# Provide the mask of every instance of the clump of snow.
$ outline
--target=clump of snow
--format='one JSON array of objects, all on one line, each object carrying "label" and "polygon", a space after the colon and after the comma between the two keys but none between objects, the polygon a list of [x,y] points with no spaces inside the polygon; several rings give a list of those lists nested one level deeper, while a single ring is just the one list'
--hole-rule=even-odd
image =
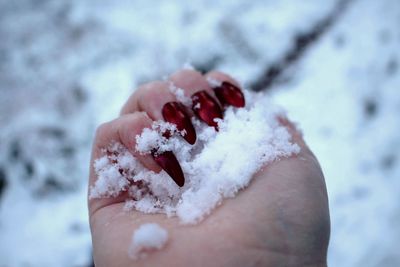
[{"label": "clump of snow", "polygon": [[185,62],[182,67],[183,69],[188,70],[195,70],[194,66],[189,62]]},{"label": "clump of snow", "polygon": [[169,91],[175,95],[177,100],[187,106],[191,106],[192,104],[192,99],[184,95],[184,90],[180,88],[179,88],[171,82],[169,86]]},{"label": "clump of snow", "polygon": [[148,252],[156,250],[159,250],[164,247],[168,240],[168,232],[162,227],[155,223],[147,223],[141,225],[133,234],[131,244],[128,251],[129,256],[133,259],[138,259],[146,257]]},{"label": "clump of snow", "polygon": [[136,136],[136,150],[142,153],[142,154],[146,154],[150,152],[155,148],[159,153],[170,150],[172,149],[167,137],[164,135],[172,135],[178,132],[181,134],[185,134],[185,131],[178,131],[175,124],[170,123],[162,121],[155,121],[152,125],[152,129],[146,128],[143,131],[141,135]]},{"label": "clump of snow", "polygon": [[194,118],[192,119],[197,135],[197,142],[192,146],[177,134],[173,134],[170,138],[163,137],[162,130],[175,130],[171,125],[161,122],[155,122],[152,129],[145,129],[136,139],[137,144],[136,149],[142,153],[149,153],[155,149],[159,152],[166,151],[173,151],[181,165],[185,176],[185,185],[180,189],[164,170],[157,174],[147,169],[120,144],[111,144],[104,156],[95,161],[95,170],[98,176],[96,183],[91,189],[90,197],[114,197],[121,192],[128,192],[129,197],[125,206],[125,210],[134,209],[147,213],[164,213],[170,216],[178,216],[183,224],[191,224],[199,222],[217,206],[224,198],[233,197],[242,189],[248,185],[252,177],[261,167],[282,157],[288,157],[299,152],[301,147],[291,141],[291,136],[285,127],[280,124],[277,118],[283,114],[281,110],[270,103],[265,95],[252,93],[245,91],[246,100],[247,104],[245,108],[236,108],[230,107],[225,110],[223,120],[218,121],[219,131]]},{"label": "clump of snow", "polygon": [[211,77],[207,77],[207,79],[206,77],[207,81],[212,88],[213,86],[213,88],[221,86],[222,82],[223,81],[217,80]]}]

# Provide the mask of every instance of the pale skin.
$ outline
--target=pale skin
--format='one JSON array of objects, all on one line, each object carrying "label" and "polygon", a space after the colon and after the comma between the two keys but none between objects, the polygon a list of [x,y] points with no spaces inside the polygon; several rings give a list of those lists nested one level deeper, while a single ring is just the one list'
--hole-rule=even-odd
[{"label": "pale skin", "polygon": [[[280,122],[289,130],[293,137],[293,141],[300,145],[301,151],[299,155],[277,161],[265,167],[256,174],[248,187],[240,192],[235,198],[227,199],[199,224],[191,226],[182,226],[177,217],[169,218],[162,214],[145,214],[136,211],[122,212],[126,194],[115,198],[89,199],[89,213],[93,244],[93,254],[96,267],[117,266],[236,266],[326,266],[327,249],[330,235],[330,223],[327,193],[323,174],[317,160],[292,123],[285,118],[280,118]],[[93,184],[96,179],[93,169],[93,160],[101,156],[103,148],[113,141],[122,143],[148,168],[157,172],[161,169],[150,155],[139,155],[135,150],[135,135],[139,134],[143,128],[150,126],[153,120],[162,120],[161,109],[166,102],[176,101],[176,97],[168,89],[170,81],[182,89],[189,98],[195,92],[204,88],[213,94],[206,77],[238,84],[235,80],[226,74],[215,71],[203,75],[193,70],[181,70],[170,76],[169,81],[159,81],[143,85],[130,97],[122,108],[120,117],[99,127],[94,141],[90,171],[89,185]],[[147,258],[135,261],[128,256],[128,250],[134,230],[142,224],[151,222],[157,223],[169,232],[169,241],[163,249],[151,252]]]}]

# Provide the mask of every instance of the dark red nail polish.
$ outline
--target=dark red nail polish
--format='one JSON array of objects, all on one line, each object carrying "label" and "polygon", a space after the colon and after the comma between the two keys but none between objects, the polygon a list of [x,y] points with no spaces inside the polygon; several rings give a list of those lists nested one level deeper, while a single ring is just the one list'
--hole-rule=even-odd
[{"label": "dark red nail polish", "polygon": [[170,177],[174,180],[177,185],[181,187],[184,185],[185,181],[184,175],[180,165],[173,152],[169,151],[166,151],[161,153],[153,152],[152,151],[152,155],[155,161],[159,164],[162,169],[168,173]]},{"label": "dark red nail polish", "polygon": [[165,120],[176,125],[178,130],[181,131],[185,130],[186,134],[182,135],[183,137],[188,143],[193,144],[196,142],[196,133],[189,116],[186,111],[184,106],[178,102],[168,102],[163,106],[162,110],[162,114]]},{"label": "dark red nail polish", "polygon": [[245,105],[245,99],[243,94],[241,90],[236,86],[228,82],[224,81],[221,85],[213,89],[219,101],[224,105],[230,105],[236,107],[244,107]]},{"label": "dark red nail polish", "polygon": [[218,103],[204,90],[196,93],[192,95],[193,106],[192,107],[193,110],[198,117],[205,122],[210,126],[213,126],[218,132],[218,124],[213,120],[216,118],[222,119],[223,117],[222,111]]}]

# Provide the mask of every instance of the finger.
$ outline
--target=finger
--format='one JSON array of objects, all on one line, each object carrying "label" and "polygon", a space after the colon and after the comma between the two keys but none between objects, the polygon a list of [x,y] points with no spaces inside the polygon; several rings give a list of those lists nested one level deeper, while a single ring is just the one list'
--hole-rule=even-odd
[{"label": "finger", "polygon": [[[162,120],[163,118],[167,121],[176,125],[180,133],[190,144],[194,144],[196,140],[196,135],[195,130],[191,122],[190,117],[187,113],[185,107],[180,103],[175,101],[176,98],[170,89],[171,85],[169,82],[156,81],[142,86],[131,96],[121,110],[121,114],[127,114],[139,111],[144,112],[154,120]],[[172,151],[166,151],[160,154],[155,153],[153,156],[154,160],[166,171],[177,184],[179,186],[184,186],[184,176],[181,167]]]},{"label": "finger", "polygon": [[136,157],[145,167],[153,171],[158,172],[162,169],[173,179],[178,186],[182,187],[185,181],[182,169],[173,152],[171,151],[167,151],[159,152],[155,151],[148,154],[142,154],[136,150],[136,137],[142,133],[144,128],[149,128],[152,126],[153,122],[145,112],[137,112],[124,115],[113,121],[101,125],[98,129],[93,147],[91,172],[89,184],[90,188],[95,182],[95,174],[93,168],[93,160],[104,156],[104,150],[108,148],[113,142],[118,142],[128,149],[130,153]]},{"label": "finger", "polygon": [[[94,160],[104,156],[105,152],[104,150],[108,148],[113,142],[118,142],[128,149],[145,167],[154,171],[159,172],[161,169],[151,156],[152,155],[142,155],[135,149],[136,143],[136,135],[140,134],[143,130],[145,128],[151,127],[152,121],[145,113],[138,113],[128,114],[118,118],[110,122],[105,123],[98,127],[92,151],[92,156],[90,168],[89,184],[89,188],[93,187],[97,179],[94,167]],[[128,196],[125,194],[121,194],[116,198],[112,198],[90,199],[89,204],[89,209],[91,214],[99,208],[123,201]]]},{"label": "finger", "polygon": [[181,70],[171,75],[170,80],[175,86],[184,90],[184,94],[192,99],[192,109],[195,114],[199,119],[218,130],[218,125],[216,119],[222,119],[223,117],[221,106],[216,98],[212,89],[209,85],[205,77],[198,72],[193,70]]},{"label": "finger", "polygon": [[176,100],[176,96],[171,92],[171,83],[166,81],[158,81],[143,85],[130,97],[122,109],[121,114],[124,114],[137,111],[144,111],[155,121],[164,119],[166,121],[175,124],[180,133],[187,142],[191,144],[194,144],[196,140],[196,133],[190,118],[190,114],[185,106]]},{"label": "finger", "polygon": [[208,81],[213,87],[215,94],[220,102],[225,106],[244,107],[245,105],[245,99],[242,91],[241,91],[239,83],[227,74],[217,71],[212,71],[204,75]]}]

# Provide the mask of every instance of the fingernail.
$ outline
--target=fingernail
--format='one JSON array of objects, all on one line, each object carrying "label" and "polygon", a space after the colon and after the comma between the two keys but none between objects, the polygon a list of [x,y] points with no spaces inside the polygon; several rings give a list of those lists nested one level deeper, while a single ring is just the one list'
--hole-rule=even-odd
[{"label": "fingernail", "polygon": [[213,120],[216,118],[222,119],[223,117],[222,111],[218,103],[204,90],[196,93],[191,96],[193,104],[192,108],[196,115],[202,120],[210,126],[213,126],[218,132],[218,124]]},{"label": "fingernail", "polygon": [[243,94],[241,90],[236,86],[228,82],[224,81],[221,85],[213,89],[219,101],[224,105],[230,105],[236,107],[244,107],[245,105],[245,99]]},{"label": "fingernail", "polygon": [[152,155],[154,159],[160,166],[163,170],[167,172],[170,177],[174,180],[177,185],[181,187],[184,185],[185,181],[184,175],[180,165],[173,152],[169,151],[167,151],[160,153],[152,152]]},{"label": "fingernail", "polygon": [[186,111],[184,106],[178,102],[168,102],[163,106],[162,110],[162,114],[165,120],[176,125],[179,131],[183,131],[187,132],[181,136],[190,144],[194,144],[196,141],[196,133],[189,116]]}]

